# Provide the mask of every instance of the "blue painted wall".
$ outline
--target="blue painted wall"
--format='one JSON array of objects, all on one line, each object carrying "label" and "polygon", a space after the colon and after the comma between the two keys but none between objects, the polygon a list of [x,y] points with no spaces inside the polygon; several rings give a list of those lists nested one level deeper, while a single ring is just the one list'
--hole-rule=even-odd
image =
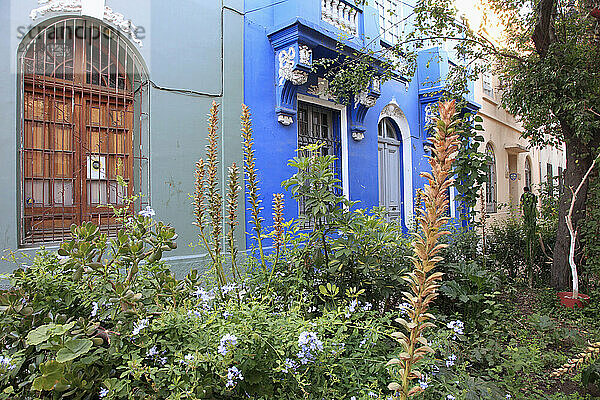
[{"label": "blue painted wall", "polygon": [[[273,193],[284,192],[279,183],[293,174],[294,170],[286,165],[288,159],[294,157],[297,144],[297,122],[295,116],[291,125],[285,126],[277,121],[277,73],[278,65],[275,55],[275,36],[280,35],[295,24],[321,34],[300,35],[299,43],[309,44],[313,51],[313,59],[326,54],[326,49],[332,49],[341,31],[321,19],[321,0],[291,0],[272,6],[270,0],[245,0],[244,65],[244,102],[253,109],[254,118],[255,144],[266,224],[271,225],[271,197]],[[351,136],[351,104],[346,108],[348,155],[348,183],[350,199],[360,201],[358,207],[370,208],[378,205],[378,174],[377,129],[383,107],[394,101],[405,115],[410,129],[412,171],[406,165],[402,166],[403,186],[412,181],[412,196],[403,195],[403,201],[412,204],[415,191],[424,185],[426,181],[418,174],[430,169],[425,154],[424,144],[426,140],[425,123],[425,109],[428,103],[438,100],[439,94],[449,70],[449,57],[443,49],[433,48],[419,54],[417,74],[413,77],[404,77],[386,82],[381,87],[381,94],[374,106],[369,109],[364,120],[365,133],[363,141],[354,141]],[[359,23],[359,35],[346,41],[348,47],[355,50],[369,42],[364,37],[374,38],[379,35],[378,17],[376,9],[364,5]],[[289,193],[285,193],[285,219],[297,218],[298,213],[297,203],[291,198]],[[297,93],[306,95],[308,87],[316,85],[317,75],[311,71],[307,82],[297,88]],[[381,47],[380,40],[373,40],[371,46],[375,51]],[[250,219],[247,212],[246,221]]]},{"label": "blue painted wall", "polygon": [[[291,125],[285,126],[278,122],[276,113],[277,77],[278,64],[275,58],[274,47],[268,36],[297,23],[321,33],[320,42],[314,42],[314,35],[304,41],[310,41],[314,59],[325,53],[326,48],[332,49],[340,31],[321,19],[321,2],[317,0],[289,0],[278,6],[269,7],[267,0],[245,0],[246,11],[244,41],[244,102],[252,108],[254,116],[255,146],[261,183],[264,209],[263,215],[268,226],[271,222],[271,193],[283,192],[280,183],[293,174],[294,170],[286,165],[288,160],[294,156],[297,145],[297,122],[295,117]],[[419,79],[413,79],[408,85],[403,78],[384,83],[381,87],[381,94],[375,105],[369,109],[364,120],[365,133],[363,141],[353,141],[351,134],[351,118],[352,104],[346,108],[348,155],[348,183],[350,199],[360,201],[358,208],[370,208],[378,205],[378,172],[377,129],[382,109],[392,101],[396,102],[407,118],[411,134],[412,174],[405,170],[403,174],[405,179],[413,179],[413,192],[423,184],[418,172],[428,168],[424,157],[419,98]],[[356,50],[365,44],[364,36],[373,38],[379,35],[377,10],[364,5],[359,23],[359,36],[345,43]],[[289,193],[285,193],[285,219],[297,218],[298,213],[297,203],[291,198]],[[298,87],[298,94],[306,94],[309,87],[317,83],[317,75],[311,72],[307,83]],[[379,47],[379,41],[375,40],[372,45],[376,51]],[[404,200],[412,203],[412,197]],[[247,213],[246,220],[250,219]]]}]

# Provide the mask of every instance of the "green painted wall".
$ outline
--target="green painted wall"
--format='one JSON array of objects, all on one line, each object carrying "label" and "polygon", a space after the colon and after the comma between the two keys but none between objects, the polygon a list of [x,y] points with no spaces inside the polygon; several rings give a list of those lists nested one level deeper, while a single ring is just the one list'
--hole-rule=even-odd
[{"label": "green painted wall", "polygon": [[[178,249],[168,254],[167,260],[177,272],[182,273],[193,267],[200,267],[204,250],[199,247],[193,248],[188,245],[197,241],[189,195],[193,190],[194,163],[204,154],[207,131],[207,113],[213,99],[221,104],[222,147],[222,176],[226,171],[226,167],[234,161],[241,165],[241,151],[239,129],[240,106],[243,100],[243,0],[179,0],[175,1],[153,0],[107,0],[107,5],[146,30],[143,46],[137,48],[147,64],[150,78],[157,86],[199,92],[193,96],[153,88],[150,95],[150,166],[151,200],[157,218],[174,226],[179,234]],[[36,249],[18,250],[17,245],[18,210],[17,199],[17,123],[18,119],[16,57],[18,27],[38,24],[57,15],[53,13],[35,21],[29,19],[29,12],[38,6],[35,0],[3,0],[0,5],[0,185],[3,189],[0,193],[0,249],[15,249],[19,255],[30,254]],[[5,260],[0,262],[0,273],[9,271],[16,265]],[[239,248],[245,248],[244,234],[238,234]]]}]

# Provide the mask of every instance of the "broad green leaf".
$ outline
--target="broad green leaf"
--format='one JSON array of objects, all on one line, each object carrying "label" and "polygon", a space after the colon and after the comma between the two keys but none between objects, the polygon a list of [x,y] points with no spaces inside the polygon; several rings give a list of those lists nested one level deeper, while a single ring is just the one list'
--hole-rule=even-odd
[{"label": "broad green leaf", "polygon": [[50,331],[54,328],[54,324],[50,324],[48,325],[44,325],[37,328],[29,332],[26,338],[26,343],[29,345],[38,345],[48,340],[51,336]]},{"label": "broad green leaf", "polygon": [[66,342],[64,348],[62,348],[57,352],[56,361],[63,363],[70,361],[88,352],[92,346],[93,342],[88,339],[71,339]]},{"label": "broad green leaf", "polygon": [[56,361],[49,361],[40,365],[40,371],[43,375],[35,379],[32,386],[33,390],[40,391],[44,390],[48,391],[53,389],[56,384],[62,379],[63,375],[64,366]]}]

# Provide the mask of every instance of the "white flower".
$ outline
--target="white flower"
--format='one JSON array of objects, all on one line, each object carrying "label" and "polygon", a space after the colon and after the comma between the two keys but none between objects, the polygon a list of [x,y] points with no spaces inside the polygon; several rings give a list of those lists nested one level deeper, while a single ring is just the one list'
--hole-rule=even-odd
[{"label": "white flower", "polygon": [[91,313],[91,317],[95,317],[96,316],[99,309],[98,303],[96,302],[92,302],[92,306],[93,306]]},{"label": "white flower", "polygon": [[148,217],[150,218],[154,216],[155,216],[155,212],[150,206],[146,206],[144,210],[139,211],[139,213],[138,214],[144,217]]},{"label": "white flower", "polygon": [[449,356],[445,363],[446,363],[446,367],[450,367],[454,365],[457,358],[457,356],[453,354]]},{"label": "white flower", "polygon": [[156,347],[157,346],[154,346],[148,350],[147,355],[148,357],[152,357],[156,355],[158,355],[158,351]]},{"label": "white flower", "polygon": [[228,369],[228,370],[226,387],[230,388],[236,385],[236,381],[240,381],[245,379],[244,378],[241,371],[239,371],[237,367],[233,366],[229,368]]},{"label": "white flower", "polygon": [[423,374],[421,378],[422,379],[419,379],[418,383],[421,388],[421,389],[426,390],[429,385],[429,379],[426,374]]},{"label": "white flower", "polygon": [[211,292],[206,291],[201,287],[196,287],[196,289],[193,293],[194,296],[201,299],[205,303],[210,301],[210,300],[214,299],[215,295]]},{"label": "white flower", "polygon": [[406,303],[403,303],[398,306],[400,310],[400,314],[404,316],[408,315],[408,311],[411,309],[411,305],[410,304],[405,302]]},{"label": "white flower", "polygon": [[454,330],[455,336],[456,334],[460,335],[464,335],[464,324],[461,320],[457,320],[455,321],[451,321],[447,324],[447,328],[450,329]]},{"label": "white flower", "polygon": [[15,365],[12,359],[8,357],[5,357],[0,355],[0,367],[2,367],[6,370],[10,370],[14,368],[16,366]]},{"label": "white flower", "polygon": [[142,319],[135,325],[133,330],[132,333],[133,336],[137,336],[141,330],[148,326],[149,322],[150,321],[146,318]]},{"label": "white flower", "polygon": [[234,335],[228,334],[226,334],[220,339],[220,343],[218,347],[218,353],[222,355],[226,355],[229,349],[235,347],[237,344],[237,337]]},{"label": "white flower", "polygon": [[109,392],[109,390],[105,388],[101,388],[103,389],[100,389],[99,396],[101,398],[103,398],[107,396]]}]

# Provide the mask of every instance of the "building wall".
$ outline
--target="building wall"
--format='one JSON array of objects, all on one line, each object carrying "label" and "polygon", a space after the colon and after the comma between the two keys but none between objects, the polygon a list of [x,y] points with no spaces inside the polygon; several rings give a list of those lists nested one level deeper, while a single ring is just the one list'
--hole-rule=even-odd
[{"label": "building wall", "polygon": [[[241,163],[239,124],[240,106],[243,100],[243,0],[206,1],[202,0],[180,0],[177,5],[161,0],[135,0],[127,1],[107,0],[105,4],[145,29],[145,37],[137,48],[147,65],[150,78],[160,89],[152,88],[150,96],[150,140],[151,150],[150,165],[151,203],[156,213],[156,218],[174,226],[179,235],[177,250],[170,253],[167,259],[179,273],[196,265],[204,250],[187,246],[197,242],[196,231],[192,225],[193,215],[188,194],[193,193],[194,164],[204,153],[207,131],[206,117],[212,100],[222,103],[220,123],[224,137],[221,144],[221,176],[225,175],[227,165],[234,161]],[[17,28],[34,26],[58,15],[54,12],[34,21],[29,19],[30,11],[39,6],[35,0],[15,0],[0,2],[0,28],[2,32],[0,43],[0,113],[3,123],[0,129],[0,183],[3,189],[0,194],[0,249],[17,249],[18,206],[17,201],[17,124],[18,118],[16,62]],[[0,262],[0,274],[15,267],[7,260]],[[36,249],[18,250],[18,254],[30,254]],[[178,93],[164,88],[192,91],[187,94]],[[244,235],[239,235],[238,242],[244,247]],[[66,17],[77,13],[64,13]]]},{"label": "building wall", "polygon": [[[278,84],[277,73],[278,65],[273,44],[269,39],[273,34],[295,24],[299,24],[316,32],[312,38],[303,40],[311,46],[313,59],[334,56],[335,41],[342,32],[321,19],[321,1],[287,1],[284,6],[268,6],[266,1],[246,0],[244,68],[245,72],[244,92],[245,102],[252,110],[258,173],[264,210],[265,226],[271,225],[271,202],[273,193],[284,193],[286,220],[298,217],[298,205],[289,192],[282,189],[281,182],[294,174],[295,170],[287,165],[287,161],[296,155],[298,131],[297,118],[287,127],[278,121],[276,110],[277,106]],[[344,105],[321,96],[308,94],[318,85],[319,74],[311,70],[307,82],[297,88],[297,98],[339,110],[341,115],[343,137],[342,158],[344,157],[342,177],[345,194],[350,200],[359,201],[358,208],[371,208],[379,205],[378,190],[378,156],[377,143],[378,125],[385,107],[391,104],[392,108],[401,110],[403,115],[402,130],[404,157],[403,164],[402,213],[405,223],[413,208],[413,198],[416,188],[423,184],[418,172],[427,167],[424,157],[419,100],[418,102],[419,80],[414,78],[409,84],[401,77],[384,83],[375,105],[368,109],[364,121],[364,140],[354,140],[352,136],[352,114],[355,103]],[[368,5],[360,8],[364,17],[359,22],[360,35],[351,38],[345,43],[351,48],[359,49],[366,44],[364,37],[374,38],[379,35],[377,11]],[[379,48],[379,41],[374,41],[373,48]],[[247,210],[246,221],[251,219]],[[252,226],[247,226],[248,233]]]},{"label": "building wall", "polygon": [[[565,162],[562,150],[551,147],[540,148],[531,148],[528,140],[521,137],[522,127],[517,119],[501,107],[501,94],[498,90],[499,84],[497,77],[492,77],[492,95],[484,93],[482,75],[475,83],[475,101],[482,105],[478,115],[483,118],[484,137],[485,141],[479,149],[483,152],[489,142],[492,146],[496,155],[497,197],[498,209],[496,213],[487,214],[491,221],[500,220],[518,214],[519,204],[525,183],[525,169],[526,159],[529,159],[531,164],[532,190],[537,196],[540,192],[540,183],[546,180],[546,163],[552,163],[554,175],[558,175],[558,166],[564,170]],[[516,174],[516,179],[511,179],[511,174]],[[481,203],[476,207],[480,209]]]}]

